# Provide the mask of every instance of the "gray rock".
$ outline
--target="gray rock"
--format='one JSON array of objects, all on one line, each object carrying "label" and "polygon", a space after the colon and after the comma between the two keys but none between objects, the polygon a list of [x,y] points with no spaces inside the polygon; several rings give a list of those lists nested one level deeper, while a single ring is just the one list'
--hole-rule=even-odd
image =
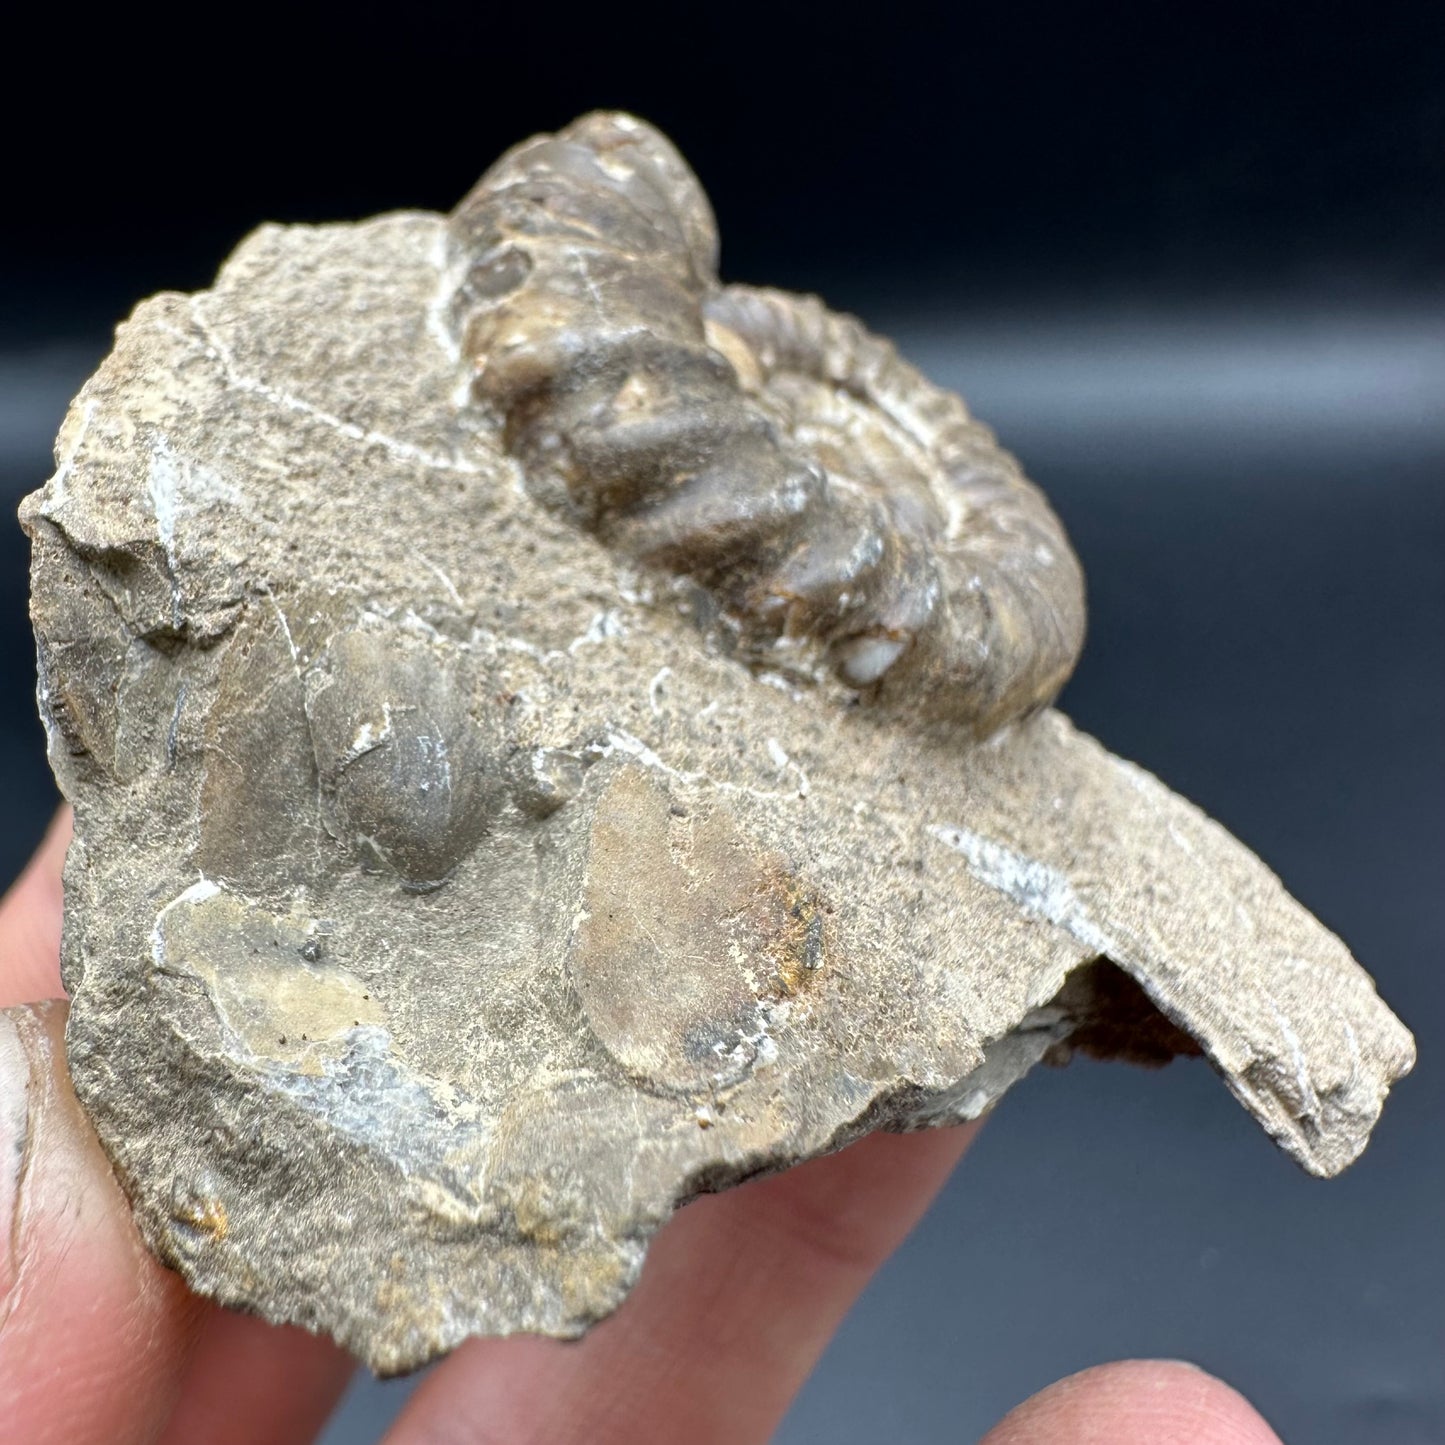
[{"label": "gray rock", "polygon": [[474,1334],[578,1334],[624,1299],[654,1232],[685,1199],[834,1149],[874,1128],[913,1129],[976,1117],[1033,1064],[1082,1050],[1151,1062],[1201,1052],[1269,1133],[1312,1173],[1333,1175],[1357,1157],[1414,1044],[1347,952],[1240,843],[1141,770],[1110,755],[1049,707],[1082,643],[1082,580],[1057,519],[988,432],[860,326],[805,297],[719,286],[707,200],[670,145],[629,117],[594,116],[506,155],[451,217],[400,213],[349,226],[262,228],[241,245],[209,292],[144,301],[65,420],[54,478],[24,503],[50,760],[77,817],[66,873],[65,971],[74,1080],[153,1249],[206,1296],[331,1334],[380,1372],[410,1370]]}]

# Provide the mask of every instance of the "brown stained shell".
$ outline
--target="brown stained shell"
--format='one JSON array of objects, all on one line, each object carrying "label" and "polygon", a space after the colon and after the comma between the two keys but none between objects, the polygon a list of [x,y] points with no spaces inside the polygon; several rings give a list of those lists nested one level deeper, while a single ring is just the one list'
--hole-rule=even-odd
[{"label": "brown stained shell", "polygon": [[956,396],[935,386],[853,318],[832,313],[815,298],[717,283],[715,226],[703,191],[669,141],[633,117],[597,113],[507,153],[450,217],[458,283],[451,311],[475,371],[474,398],[498,411],[532,490],[634,559],[695,578],[714,591],[760,666],[806,665],[808,649],[822,650],[842,682],[914,716],[959,722],[982,735],[1049,702],[1069,676],[1083,643],[1083,575],[1060,524],[1041,495]]}]

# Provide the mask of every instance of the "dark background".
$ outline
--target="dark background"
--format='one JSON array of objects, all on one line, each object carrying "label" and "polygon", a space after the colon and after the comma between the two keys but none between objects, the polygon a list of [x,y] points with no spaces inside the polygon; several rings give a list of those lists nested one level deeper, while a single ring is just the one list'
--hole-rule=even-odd
[{"label": "dark background", "polygon": [[[1295,1172],[1197,1063],[1150,1074],[1093,1064],[1036,1074],[1006,1102],[926,1223],[870,1290],[781,1431],[781,1442],[968,1441],[1026,1394],[1065,1372],[1120,1354],[1187,1355],[1244,1388],[1290,1441],[1406,1445],[1445,1440],[1445,1251],[1440,1234],[1445,815],[1445,10],[1437,4],[1189,6],[558,7],[508,6],[265,7],[32,14],[1,45],[7,204],[0,236],[0,492],[6,512],[49,472],[49,438],[116,321],[144,293],[202,287],[233,243],[260,219],[318,221],[455,201],[501,147],[598,104],[632,108],[670,131],[709,187],[722,225],[727,276],[818,291],[888,332],[997,427],[1064,514],[1091,578],[1092,640],[1064,704],[1079,722],[1201,803],[1265,856],[1298,896],[1345,936],[1422,1042],[1422,1064],[1388,1107],[1373,1147],[1345,1178],[1322,1185]],[[54,803],[31,699],[33,661],[24,612],[24,540],[0,527],[0,869],[17,869]],[[400,1387],[365,1387],[349,1398],[331,1445],[375,1439]]]}]

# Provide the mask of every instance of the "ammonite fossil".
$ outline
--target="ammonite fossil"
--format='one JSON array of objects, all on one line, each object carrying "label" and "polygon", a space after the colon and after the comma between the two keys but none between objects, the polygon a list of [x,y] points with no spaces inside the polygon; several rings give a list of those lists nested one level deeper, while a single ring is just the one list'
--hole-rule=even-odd
[{"label": "ammonite fossil", "polygon": [[77,818],[65,874],[71,1075],[152,1248],[206,1296],[332,1334],[379,1371],[409,1370],[476,1333],[578,1334],[625,1298],[655,1230],[687,1199],[843,1146],[871,1128],[916,1129],[976,1117],[1035,1063],[1079,1051],[1150,1061],[1202,1053],[1266,1130],[1310,1171],[1333,1175],[1357,1157],[1414,1044],[1347,952],[1244,847],[1157,781],[1079,733],[1049,704],[1078,656],[1084,618],[1079,568],[1049,507],[983,427],[860,325],[811,299],[717,283],[715,227],[704,194],[669,143],[639,120],[598,114],[505,155],[450,217],[408,212],[347,226],[263,228],[241,245],[209,291],[142,302],[66,417],[55,476],[22,507],[34,548],[32,603],[51,763]]},{"label": "ammonite fossil", "polygon": [[1052,700],[1072,670],[1083,641],[1083,577],[1061,527],[1043,497],[956,396],[936,387],[854,319],[831,313],[815,298],[717,283],[717,236],[705,193],[665,137],[627,115],[590,115],[556,136],[531,139],[502,158],[450,217],[459,278],[453,314],[476,372],[473,396],[492,407],[537,496],[567,511],[630,556],[696,578],[711,590],[756,657],[767,664],[821,650],[847,685],[874,691],[919,716],[959,721],[983,734]]}]

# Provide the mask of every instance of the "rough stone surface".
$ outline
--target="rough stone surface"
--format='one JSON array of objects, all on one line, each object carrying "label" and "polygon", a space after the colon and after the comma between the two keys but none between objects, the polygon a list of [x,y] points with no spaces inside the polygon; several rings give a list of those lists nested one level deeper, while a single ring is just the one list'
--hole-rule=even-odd
[{"label": "rough stone surface", "polygon": [[1084,615],[1077,565],[1048,507],[983,428],[860,327],[808,299],[718,286],[707,201],[667,142],[629,117],[598,116],[507,155],[452,217],[400,213],[349,226],[262,228],[241,245],[209,292],[144,301],[64,422],[55,477],[24,503],[50,758],[78,822],[66,869],[65,970],[74,1079],[153,1248],[205,1295],[332,1334],[380,1372],[409,1370],[476,1333],[578,1334],[623,1300],[655,1229],[687,1198],[836,1148],[872,1128],[917,1128],[975,1117],[1036,1062],[1080,1049],[1150,1061],[1201,1051],[1267,1131],[1308,1170],[1329,1176],[1355,1159],[1414,1045],[1347,952],[1222,828],[1046,707],[1077,655]]}]

